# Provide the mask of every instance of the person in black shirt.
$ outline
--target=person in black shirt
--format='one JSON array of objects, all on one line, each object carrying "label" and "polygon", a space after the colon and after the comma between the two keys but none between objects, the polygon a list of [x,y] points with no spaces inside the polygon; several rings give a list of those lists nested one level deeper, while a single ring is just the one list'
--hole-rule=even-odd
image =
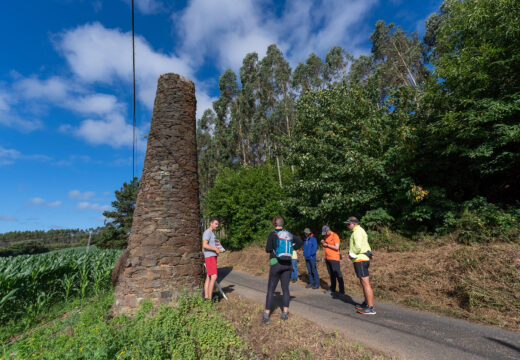
[{"label": "person in black shirt", "polygon": [[[266,304],[262,319],[262,323],[269,324],[269,318],[271,309],[273,305],[273,296],[279,280],[281,284],[283,294],[282,303],[283,309],[281,317],[284,321],[288,319],[288,311],[290,299],[289,285],[291,270],[292,272],[292,263],[290,258],[287,260],[282,260],[277,257],[275,253],[277,248],[277,242],[278,238],[277,234],[283,231],[288,232],[283,229],[284,223],[284,219],[280,216],[275,216],[272,221],[275,230],[269,234],[266,245],[266,252],[270,254],[270,267],[266,300]],[[302,248],[303,242],[300,238],[293,237],[293,251]]]}]

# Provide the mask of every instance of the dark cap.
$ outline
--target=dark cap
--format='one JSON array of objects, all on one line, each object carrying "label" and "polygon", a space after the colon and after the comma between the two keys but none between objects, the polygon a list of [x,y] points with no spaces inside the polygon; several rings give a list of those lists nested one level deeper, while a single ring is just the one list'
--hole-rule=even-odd
[{"label": "dark cap", "polygon": [[326,225],[322,227],[322,235],[326,235],[327,231],[331,230],[330,229],[330,227]]},{"label": "dark cap", "polygon": [[349,217],[347,221],[344,223],[347,224],[351,223],[358,224],[359,224],[359,220],[356,217],[352,216],[350,217]]}]

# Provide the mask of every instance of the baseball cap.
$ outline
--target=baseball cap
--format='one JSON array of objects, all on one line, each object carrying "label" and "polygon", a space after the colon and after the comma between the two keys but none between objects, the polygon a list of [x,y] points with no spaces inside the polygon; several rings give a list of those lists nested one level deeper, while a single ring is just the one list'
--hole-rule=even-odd
[{"label": "baseball cap", "polygon": [[322,227],[322,235],[326,235],[327,231],[331,230],[330,229],[330,227],[326,225]]},{"label": "baseball cap", "polygon": [[352,217],[349,217],[347,221],[344,223],[347,224],[351,223],[358,224],[359,224],[359,220],[355,217],[351,216]]},{"label": "baseball cap", "polygon": [[310,234],[311,232],[312,231],[308,228],[305,228],[304,231],[305,234]]}]

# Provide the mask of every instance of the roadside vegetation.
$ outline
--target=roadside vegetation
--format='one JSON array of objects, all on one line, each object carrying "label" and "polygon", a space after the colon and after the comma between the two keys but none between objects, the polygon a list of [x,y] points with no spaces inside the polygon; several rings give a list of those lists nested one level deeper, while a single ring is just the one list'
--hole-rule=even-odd
[{"label": "roadside vegetation", "polygon": [[[65,250],[39,255],[30,255],[6,258],[0,263],[1,314],[0,333],[0,359],[141,359],[258,359],[268,357],[274,359],[315,359],[321,357],[323,351],[354,359],[383,359],[387,357],[355,344],[351,344],[336,333],[326,331],[294,315],[289,322],[274,324],[281,332],[276,341],[266,341],[267,333],[262,337],[252,335],[260,330],[261,307],[231,295],[230,300],[215,304],[203,300],[200,294],[184,294],[171,306],[153,307],[151,302],[143,302],[135,317],[119,316],[113,317],[111,309],[114,300],[110,279],[110,273],[120,252],[116,250],[100,250],[93,248],[87,253],[82,249]],[[310,328],[322,338],[317,341],[295,341],[295,336],[307,335]]]}]

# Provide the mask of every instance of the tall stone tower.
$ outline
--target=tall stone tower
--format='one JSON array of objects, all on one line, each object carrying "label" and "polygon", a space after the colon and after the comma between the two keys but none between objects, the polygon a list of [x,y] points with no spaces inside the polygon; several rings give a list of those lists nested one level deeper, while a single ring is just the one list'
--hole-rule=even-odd
[{"label": "tall stone tower", "polygon": [[168,303],[184,290],[191,290],[200,287],[203,273],[203,261],[201,250],[200,217],[198,185],[196,133],[196,101],[194,84],[186,78],[170,73],[159,77],[144,166],[141,178],[130,238],[127,249],[118,260],[112,275],[112,279],[115,285],[115,300],[114,309],[116,313],[129,313],[136,309],[142,300],[149,299],[156,303]]}]

